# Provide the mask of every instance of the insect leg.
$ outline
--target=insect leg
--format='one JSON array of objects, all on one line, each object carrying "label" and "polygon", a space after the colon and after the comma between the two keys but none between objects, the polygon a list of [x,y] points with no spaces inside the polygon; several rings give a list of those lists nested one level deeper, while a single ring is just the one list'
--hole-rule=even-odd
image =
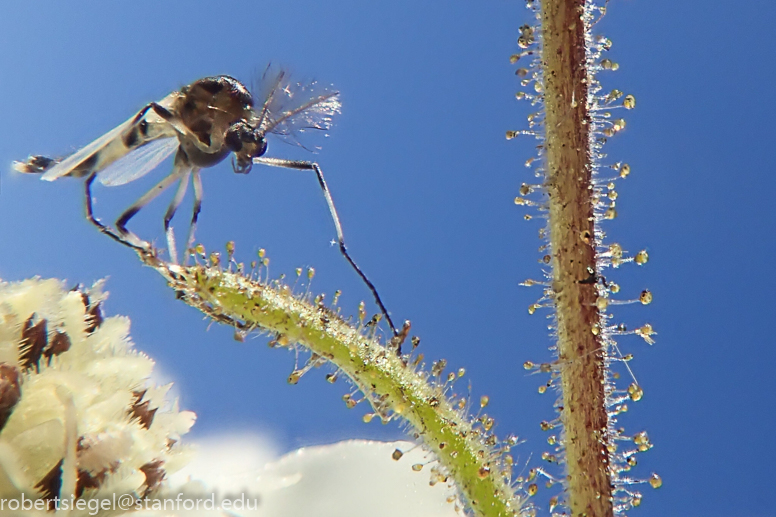
[{"label": "insect leg", "polygon": [[347,250],[341,225],[334,203],[320,167],[317,163],[312,162],[288,160],[275,158],[263,157],[257,157],[253,159],[254,163],[284,168],[299,170],[310,170],[314,171],[327,203],[337,234],[340,251],[352,267],[362,279],[372,293],[377,304],[389,325],[395,337],[399,334],[394,324],[375,287],[351,257]]},{"label": "insect leg", "polygon": [[172,263],[179,264],[178,260],[173,229],[170,225],[172,218],[179,207],[182,201],[187,189],[190,176],[192,170],[188,169],[182,174],[178,188],[164,216],[164,223],[165,233],[168,244],[168,251]]},{"label": "insect leg", "polygon": [[139,241],[140,245],[136,244],[116,233],[110,228],[106,226],[94,216],[93,209],[93,199],[91,193],[91,185],[96,177],[96,173],[90,174],[85,183],[85,198],[86,216],[88,221],[97,226],[100,231],[118,242],[135,249],[146,250],[148,249],[149,245],[143,241]]},{"label": "insect leg", "polygon": [[194,189],[194,203],[192,217],[190,225],[189,232],[186,243],[186,255],[184,261],[184,265],[186,264],[190,255],[189,251],[193,245],[194,241],[194,236],[199,214],[201,210],[203,189],[199,170],[195,168],[192,171],[192,181]]},{"label": "insect leg", "polygon": [[123,237],[141,240],[131,232],[126,229],[126,225],[131,218],[141,209],[159,195],[177,180],[179,180],[184,171],[176,166],[171,174],[163,179],[142,196],[134,203],[119,217],[115,223],[119,233]]}]

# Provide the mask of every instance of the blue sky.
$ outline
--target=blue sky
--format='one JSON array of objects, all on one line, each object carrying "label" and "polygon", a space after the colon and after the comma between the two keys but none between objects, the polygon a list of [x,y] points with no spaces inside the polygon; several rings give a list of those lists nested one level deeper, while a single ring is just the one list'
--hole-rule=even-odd
[{"label": "blue sky", "polygon": [[[0,26],[0,95],[5,99],[0,164],[34,153],[63,153],[83,145],[129,117],[137,109],[204,75],[229,74],[249,82],[269,61],[287,66],[299,77],[329,82],[342,92],[343,110],[328,137],[308,140],[323,147],[317,156],[273,140],[267,155],[320,161],[334,196],[352,254],[376,284],[396,320],[411,319],[427,359],[445,357],[452,368],[465,367],[475,395],[489,394],[499,434],[515,433],[529,440],[514,453],[534,467],[547,446],[538,422],[552,417],[552,397],[535,391],[547,379],[525,375],[522,362],[548,360],[546,320],[525,310],[541,293],[516,285],[525,278],[540,276],[538,220],[526,222],[512,201],[521,183],[532,180],[522,163],[533,154],[530,140],[505,141],[505,130],[524,128],[528,108],[513,99],[519,83],[507,58],[516,50],[517,28],[530,20],[522,1],[365,3],[352,1],[298,2],[152,2],[112,3],[36,1],[4,6]],[[774,202],[776,153],[773,144],[776,4],[760,0],[737,3],[614,0],[598,28],[614,42],[608,57],[620,63],[620,71],[602,77],[605,86],[636,95],[637,109],[627,114],[628,127],[605,148],[612,160],[628,161],[633,174],[619,185],[618,218],[605,226],[610,238],[631,251],[649,249],[650,264],[616,270],[612,275],[629,298],[649,287],[656,299],[649,307],[626,307],[614,313],[631,327],[649,321],[659,333],[655,347],[633,338],[620,341],[646,394],[622,420],[629,431],[647,430],[656,448],[641,457],[636,475],[662,474],[665,486],[656,492],[649,489],[638,515],[771,515],[776,423],[773,331],[776,252]],[[198,313],[176,301],[159,276],[82,220],[81,181],[61,180],[51,184],[3,171],[0,175],[0,277],[9,281],[40,274],[85,283],[109,276],[107,312],[131,316],[134,340],[178,386],[183,406],[198,413],[195,437],[236,429],[270,434],[285,449],[355,437],[394,439],[403,435],[396,425],[362,424],[363,407],[348,411],[340,400],[345,384],[328,385],[318,371],[288,387],[293,356],[267,349],[264,338],[235,343],[231,330],[209,325]],[[266,248],[273,276],[309,265],[317,269],[312,290],[329,294],[341,288],[343,313],[355,313],[359,301],[370,295],[329,242],[335,233],[313,176],[257,167],[248,176],[234,175],[226,164],[204,172],[205,201],[198,238],[210,251],[236,240],[238,260],[251,261],[259,248]],[[126,187],[97,190],[97,212],[110,221],[164,173],[160,171]],[[138,233],[161,242],[162,201],[146,209],[130,224]]]}]

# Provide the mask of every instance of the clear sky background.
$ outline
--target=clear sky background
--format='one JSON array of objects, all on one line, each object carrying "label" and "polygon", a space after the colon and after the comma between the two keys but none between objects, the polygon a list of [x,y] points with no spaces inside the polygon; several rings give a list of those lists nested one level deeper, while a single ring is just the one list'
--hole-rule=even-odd
[{"label": "clear sky background", "polygon": [[[178,386],[183,406],[199,414],[193,437],[238,430],[268,434],[283,450],[355,437],[394,439],[404,436],[397,425],[362,424],[363,406],[348,411],[340,399],[348,387],[326,383],[322,371],[307,375],[296,387],[285,384],[294,356],[267,348],[264,337],[235,343],[230,329],[210,325],[194,310],[178,302],[153,270],[141,267],[133,254],[100,234],[84,221],[80,180],[61,180],[52,184],[7,172],[11,161],[35,153],[62,154],[87,143],[129,117],[137,109],[202,76],[227,73],[248,82],[270,61],[287,66],[299,77],[331,83],[342,92],[343,109],[327,139],[311,137],[306,142],[323,147],[318,155],[272,140],[268,155],[320,161],[337,204],[352,254],[374,281],[396,320],[411,319],[427,359],[446,358],[452,368],[466,367],[474,396],[489,394],[499,436],[514,432],[528,441],[513,453],[534,467],[548,444],[538,422],[552,417],[553,396],[536,394],[546,378],[526,375],[521,363],[549,359],[546,319],[526,312],[540,291],[517,286],[524,278],[540,276],[538,220],[523,221],[524,210],[511,203],[521,183],[532,179],[523,162],[532,155],[532,140],[505,141],[505,130],[526,128],[527,107],[514,99],[519,84],[508,58],[515,50],[519,26],[531,20],[522,0],[467,2],[290,1],[262,2],[28,2],[4,5],[0,11],[0,96],[3,100],[0,188],[0,278],[13,281],[35,275],[85,283],[109,276],[107,313],[131,316],[134,340]],[[604,86],[636,95],[637,109],[626,114],[628,127],[605,148],[612,160],[630,162],[633,174],[619,185],[618,218],[605,226],[610,238],[632,252],[649,249],[650,264],[613,272],[625,298],[651,288],[655,299],[650,307],[625,307],[614,314],[632,327],[649,321],[659,333],[653,348],[634,336],[619,341],[646,393],[622,421],[630,433],[646,429],[656,447],[640,457],[635,475],[646,478],[655,470],[665,479],[659,492],[646,487],[644,503],[633,515],[772,515],[776,432],[774,323],[776,282],[774,101],[776,3],[764,0],[739,2],[612,0],[607,18],[596,27],[614,42],[608,57],[620,63],[620,71],[603,77]],[[272,276],[310,265],[317,269],[312,291],[330,293],[341,288],[343,312],[350,315],[369,294],[329,242],[335,234],[315,179],[305,173],[255,167],[249,176],[235,175],[225,163],[204,173],[205,201],[198,238],[211,251],[235,239],[238,259],[250,263],[258,248],[267,248]],[[165,172],[161,170],[125,188],[97,189],[98,214],[110,221]],[[161,200],[132,220],[131,228],[163,245]],[[190,209],[186,204],[177,227],[182,235]]]}]

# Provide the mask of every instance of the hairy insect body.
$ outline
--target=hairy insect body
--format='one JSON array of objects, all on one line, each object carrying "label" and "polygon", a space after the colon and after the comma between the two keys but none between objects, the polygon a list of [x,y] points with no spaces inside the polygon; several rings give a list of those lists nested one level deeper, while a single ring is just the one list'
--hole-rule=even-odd
[{"label": "hairy insect body", "polygon": [[[333,116],[340,111],[338,92],[319,87],[316,83],[291,83],[285,70],[273,71],[268,67],[261,80],[260,89],[255,96],[238,80],[225,75],[202,78],[156,102],[149,103],[130,119],[73,154],[59,159],[35,155],[22,162],[13,162],[13,168],[23,173],[42,173],[42,180],[52,181],[62,177],[85,177],[86,211],[88,220],[117,241],[136,249],[148,251],[152,246],[127,229],[127,224],[131,218],[168,188],[177,183],[177,188],[164,216],[164,226],[171,262],[178,262],[175,238],[171,222],[185,196],[189,183],[193,185],[194,203],[185,251],[190,251],[202,202],[201,170],[216,165],[232,153],[232,167],[235,173],[248,173],[254,164],[315,172],[337,232],[340,251],[367,285],[395,334],[396,330],[375,288],[347,252],[340,222],[321,169],[317,163],[264,157],[267,147],[266,134],[272,134],[298,144],[297,133],[307,130],[329,130]],[[115,223],[117,232],[100,222],[93,214],[91,186],[95,178],[107,186],[123,185],[146,175],[175,152],[175,157],[171,172],[122,213]]]}]

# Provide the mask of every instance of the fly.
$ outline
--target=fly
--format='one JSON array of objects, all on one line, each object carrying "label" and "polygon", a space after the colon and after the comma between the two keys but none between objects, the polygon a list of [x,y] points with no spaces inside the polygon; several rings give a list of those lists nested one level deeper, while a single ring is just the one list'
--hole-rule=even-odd
[{"label": "fly", "polygon": [[[234,173],[248,174],[254,164],[315,172],[336,230],[340,252],[368,287],[395,336],[397,331],[375,287],[348,253],[340,221],[320,166],[314,162],[265,157],[268,134],[273,134],[299,144],[295,134],[308,129],[329,130],[334,115],[340,112],[339,93],[313,84],[292,83],[285,71],[273,71],[268,67],[262,77],[256,97],[238,80],[226,75],[202,78],[159,101],[149,103],[130,119],[73,154],[59,159],[36,155],[23,162],[13,162],[13,169],[25,173],[40,173],[43,180],[52,181],[62,177],[85,177],[85,200],[87,219],[112,238],[135,249],[149,250],[152,246],[127,229],[126,225],[133,216],[173,184],[179,184],[164,217],[164,227],[171,261],[178,264],[173,228],[170,223],[185,196],[189,183],[193,184],[194,201],[186,248],[191,249],[202,202],[201,170],[214,166],[230,156]],[[147,174],[175,152],[172,171],[121,214],[115,223],[116,231],[101,223],[93,214],[91,187],[96,178],[105,186],[124,185]]]}]

